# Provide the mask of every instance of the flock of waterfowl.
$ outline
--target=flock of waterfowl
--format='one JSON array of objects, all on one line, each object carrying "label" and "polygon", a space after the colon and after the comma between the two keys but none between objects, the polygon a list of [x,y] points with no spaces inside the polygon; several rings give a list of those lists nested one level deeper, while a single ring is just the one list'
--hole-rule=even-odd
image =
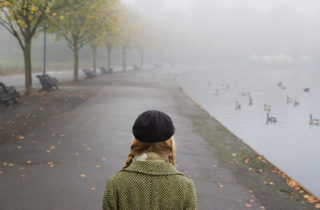
[{"label": "flock of waterfowl", "polygon": [[[264,111],[266,111],[266,124],[273,123],[277,123],[277,118],[273,116],[270,116],[271,108],[271,106],[266,104],[264,104]],[[222,90],[226,91],[230,88],[228,84],[224,84],[223,82],[220,89],[214,89],[213,93],[211,93],[215,96],[217,96],[220,94],[220,90]],[[287,104],[293,104],[293,107],[299,106],[300,104],[300,102],[294,98],[287,96],[286,101]],[[253,99],[250,93],[251,92],[240,92],[239,95],[242,96],[248,97],[248,105],[250,105],[250,107],[253,103]],[[315,118],[314,119],[311,113],[309,116],[309,125],[312,126],[314,125],[319,126],[320,122],[320,120]],[[241,104],[238,102],[240,101],[235,101],[235,110],[241,110]],[[284,83],[280,82],[277,84],[280,89],[284,90],[287,88],[282,84]],[[310,91],[310,88],[304,88],[303,91],[307,93]],[[208,87],[212,86],[211,85],[210,81],[208,81]]]}]

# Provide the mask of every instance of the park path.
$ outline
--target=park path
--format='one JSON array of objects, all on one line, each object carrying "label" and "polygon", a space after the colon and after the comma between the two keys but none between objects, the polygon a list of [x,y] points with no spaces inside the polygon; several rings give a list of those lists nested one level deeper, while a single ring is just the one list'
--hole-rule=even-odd
[{"label": "park path", "polygon": [[[14,74],[12,75],[5,75],[0,76],[0,82],[2,82],[9,86],[15,86],[17,90],[24,90],[25,80],[24,74]],[[47,74],[58,79],[59,82],[64,82],[73,80],[73,70],[62,70],[58,71],[47,71]],[[39,72],[37,73],[33,73],[32,75],[33,87],[38,89],[42,87],[41,86],[39,80],[36,76],[41,74],[43,74]],[[80,80],[85,78],[85,76],[82,70],[80,68],[79,70],[79,74],[78,76]],[[119,72],[121,69],[121,67],[114,68],[114,72]],[[129,67],[128,70],[132,70],[132,67]],[[100,69],[97,69],[97,72],[100,73]]]},{"label": "park path", "polygon": [[[252,190],[238,183],[232,171],[219,159],[216,149],[196,131],[189,117],[184,115],[169,87],[174,77],[172,73],[166,70],[145,70],[141,71],[119,72],[110,75],[104,75],[92,80],[85,80],[77,83],[69,82],[62,85],[60,90],[39,97],[47,97],[51,99],[46,101],[27,98],[20,104],[7,110],[0,109],[0,115],[8,117],[10,113],[17,116],[25,116],[19,118],[22,122],[11,128],[9,123],[0,119],[0,134],[10,128],[14,133],[0,136],[0,201],[1,210],[23,209],[28,210],[50,210],[101,209],[103,193],[107,177],[111,176],[121,169],[126,159],[129,149],[132,135],[131,128],[135,119],[141,112],[151,109],[161,110],[169,114],[172,118],[176,127],[177,161],[177,168],[188,177],[193,179],[195,184],[199,209],[215,209],[219,210],[264,209]],[[37,117],[41,118],[38,123],[33,123],[32,118],[36,121]],[[24,110],[25,103],[29,106],[31,110]],[[56,108],[52,108],[49,104],[56,104]],[[28,123],[22,123],[28,118]],[[41,114],[32,114],[34,111]],[[28,113],[27,118],[24,111]],[[26,130],[23,126],[30,128]]]}]

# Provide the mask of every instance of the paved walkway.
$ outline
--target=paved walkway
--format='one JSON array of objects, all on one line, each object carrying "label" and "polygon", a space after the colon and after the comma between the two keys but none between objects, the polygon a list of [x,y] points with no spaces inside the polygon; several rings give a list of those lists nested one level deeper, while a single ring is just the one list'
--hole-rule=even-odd
[{"label": "paved walkway", "polygon": [[[177,100],[177,96],[171,90],[173,76],[163,70],[160,72],[150,71],[121,72],[75,83],[71,82],[64,84],[60,91],[49,93],[45,96],[26,97],[21,104],[6,110],[0,108],[0,114],[8,119],[11,113],[20,122],[16,123],[0,120],[0,209],[5,210],[19,209],[32,210],[52,210],[101,209],[103,192],[105,187],[106,178],[114,174],[124,165],[129,149],[132,135],[131,128],[135,119],[141,112],[151,109],[161,110],[169,114],[172,118],[176,127],[177,161],[177,168],[187,176],[193,179],[197,190],[198,209],[236,210],[247,209],[263,209],[262,204],[254,195],[253,191],[239,182],[231,169],[224,164],[215,148],[197,132],[190,117],[185,115]],[[200,117],[195,113],[194,118]],[[28,104],[28,109],[23,107]]]}]

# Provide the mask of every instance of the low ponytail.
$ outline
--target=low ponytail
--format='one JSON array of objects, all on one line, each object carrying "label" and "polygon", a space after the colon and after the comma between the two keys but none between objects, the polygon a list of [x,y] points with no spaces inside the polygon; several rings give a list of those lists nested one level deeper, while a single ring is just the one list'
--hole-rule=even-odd
[{"label": "low ponytail", "polygon": [[162,156],[168,156],[168,161],[173,165],[177,164],[176,163],[175,158],[175,143],[173,135],[172,137],[165,141],[161,142],[154,142],[152,143],[148,142],[144,142],[137,140],[134,136],[132,139],[130,151],[124,167],[122,168],[126,168],[131,165],[135,156],[140,155],[147,152],[153,152],[158,154]]}]

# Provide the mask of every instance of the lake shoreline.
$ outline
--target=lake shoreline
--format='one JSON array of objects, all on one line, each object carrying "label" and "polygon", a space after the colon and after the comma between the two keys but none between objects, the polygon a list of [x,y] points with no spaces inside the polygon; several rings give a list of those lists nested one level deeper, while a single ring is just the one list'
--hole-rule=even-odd
[{"label": "lake shoreline", "polygon": [[198,103],[189,96],[177,82],[176,85],[180,93],[175,93],[175,97],[184,115],[189,117],[198,133],[200,133],[204,138],[210,142],[213,147],[217,150],[221,160],[224,164],[232,170],[238,182],[242,184],[254,192],[254,194],[267,209],[278,209],[279,207],[287,209],[312,209],[318,207],[320,202],[318,198],[279,169],[267,160],[223,125],[211,115]]}]

